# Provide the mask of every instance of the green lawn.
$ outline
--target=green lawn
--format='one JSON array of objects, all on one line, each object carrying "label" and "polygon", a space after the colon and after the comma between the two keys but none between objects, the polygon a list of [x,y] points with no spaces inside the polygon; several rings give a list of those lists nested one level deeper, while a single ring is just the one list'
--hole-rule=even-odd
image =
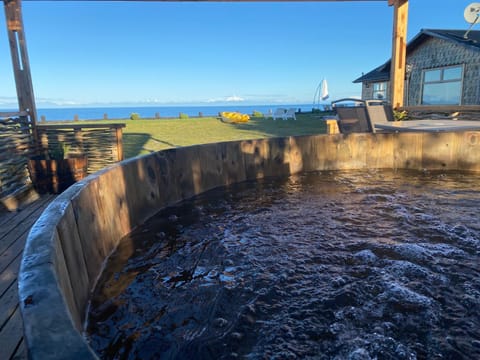
[{"label": "green lawn", "polygon": [[238,124],[230,124],[224,123],[214,117],[180,119],[117,120],[97,121],[94,123],[125,123],[126,126],[123,131],[124,154],[126,158],[173,147],[185,146],[197,144],[235,140],[254,139],[270,137],[281,137],[293,135],[304,135],[325,133],[326,129],[325,122],[321,120],[321,115],[297,114],[297,121],[291,120],[276,120],[261,118],[252,118],[248,123]]}]

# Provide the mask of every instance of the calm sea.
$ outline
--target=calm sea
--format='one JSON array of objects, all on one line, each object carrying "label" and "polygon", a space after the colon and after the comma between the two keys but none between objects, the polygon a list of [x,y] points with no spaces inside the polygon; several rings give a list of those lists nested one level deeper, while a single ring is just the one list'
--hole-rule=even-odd
[{"label": "calm sea", "polygon": [[270,110],[275,111],[276,108],[294,108],[305,112],[312,110],[312,104],[277,104],[275,105],[242,105],[220,106],[163,106],[155,107],[151,106],[147,107],[95,107],[67,108],[41,108],[37,109],[38,117],[39,122],[44,117],[46,121],[74,120],[77,115],[79,120],[91,120],[104,119],[105,115],[109,119],[128,119],[132,113],[138,113],[141,118],[153,118],[157,117],[164,118],[179,117],[180,112],[186,114],[190,117],[203,116],[217,116],[219,112],[226,111],[237,111],[242,113],[251,114],[255,111],[264,113]]}]

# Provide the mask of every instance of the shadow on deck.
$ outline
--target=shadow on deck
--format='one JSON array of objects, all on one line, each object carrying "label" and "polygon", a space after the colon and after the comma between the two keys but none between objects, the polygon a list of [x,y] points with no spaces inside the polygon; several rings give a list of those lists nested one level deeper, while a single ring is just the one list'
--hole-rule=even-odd
[{"label": "shadow on deck", "polygon": [[25,345],[23,339],[23,331],[22,320],[20,312],[17,285],[17,278],[25,242],[30,229],[42,212],[55,197],[54,195],[44,195],[39,200],[27,205],[15,212],[4,212],[0,211],[0,349],[1,359],[26,359],[27,357]]}]

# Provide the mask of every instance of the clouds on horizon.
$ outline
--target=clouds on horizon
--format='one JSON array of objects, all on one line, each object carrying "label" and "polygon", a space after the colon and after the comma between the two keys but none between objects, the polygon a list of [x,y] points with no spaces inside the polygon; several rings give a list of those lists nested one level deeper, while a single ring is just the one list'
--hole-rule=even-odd
[{"label": "clouds on horizon", "polygon": [[[202,100],[170,101],[162,101],[157,98],[153,98],[132,100],[106,101],[79,101],[68,99],[58,98],[36,97],[35,100],[37,108],[64,108],[97,107],[114,107],[137,106],[191,106],[214,105],[243,104],[241,105],[296,104],[305,104],[310,102],[293,97],[283,96],[279,94],[250,94],[245,96],[232,95]],[[0,96],[0,109],[18,109],[17,97],[7,96]]]}]

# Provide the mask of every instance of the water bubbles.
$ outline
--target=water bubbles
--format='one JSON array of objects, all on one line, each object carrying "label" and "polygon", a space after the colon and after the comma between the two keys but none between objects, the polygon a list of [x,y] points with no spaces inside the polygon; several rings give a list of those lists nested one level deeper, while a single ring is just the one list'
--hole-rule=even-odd
[{"label": "water bubbles", "polygon": [[[430,174],[378,172],[330,172],[298,175],[292,183],[284,179],[268,179],[214,192],[211,201],[205,196],[163,213],[162,225],[147,223],[144,234],[140,229],[138,237],[111,259],[93,301],[89,338],[103,358],[114,347],[124,356],[134,357],[136,349],[146,360],[163,356],[183,358],[314,359],[380,359],[411,360],[419,358],[480,358],[480,320],[477,310],[480,306],[480,232],[477,210],[480,206],[480,178],[447,175],[437,178]],[[131,334],[137,341],[124,342]],[[123,335],[112,338],[119,328]]]},{"label": "water bubbles", "polygon": [[371,250],[367,249],[358,252],[353,255],[356,261],[361,263],[368,264],[372,264],[376,262],[378,258],[377,257]]},{"label": "water bubbles", "polygon": [[173,214],[169,216],[168,219],[171,222],[177,222],[179,220],[177,215]]},{"label": "water bubbles", "polygon": [[348,359],[351,360],[370,360],[372,359],[369,353],[366,349],[362,348],[358,348],[353,351],[348,355]]},{"label": "water bubbles", "polygon": [[405,311],[413,311],[421,309],[428,308],[432,303],[432,299],[431,299],[395,282],[391,282],[386,285],[386,289],[383,293],[379,295],[379,300],[394,304],[399,308]]},{"label": "water bubbles", "polygon": [[156,237],[160,239],[164,239],[166,236],[165,232],[162,231],[157,233],[156,232],[155,237]]},{"label": "water bubbles", "polygon": [[232,332],[230,335],[230,337],[234,340],[239,341],[245,336],[241,333],[237,332]]},{"label": "water bubbles", "polygon": [[226,319],[222,318],[216,318],[213,322],[213,326],[219,328],[223,328],[227,326],[228,322]]}]

